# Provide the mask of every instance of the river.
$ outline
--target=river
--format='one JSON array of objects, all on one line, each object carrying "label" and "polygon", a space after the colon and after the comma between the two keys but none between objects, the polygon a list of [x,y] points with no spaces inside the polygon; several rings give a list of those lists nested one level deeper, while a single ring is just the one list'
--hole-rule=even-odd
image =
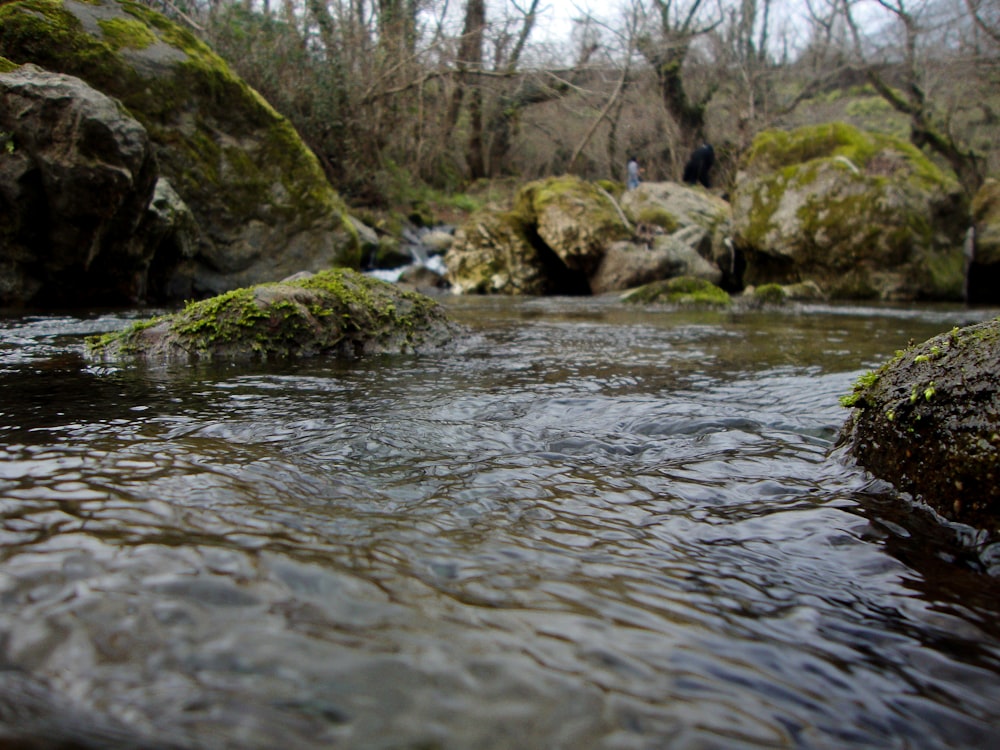
[{"label": "river", "polygon": [[997,313],[956,307],[808,306],[745,313],[642,310],[609,299],[460,298],[443,301],[473,333],[459,348],[438,354],[261,366],[154,369],[93,366],[82,359],[84,335],[116,329],[146,312],[0,315],[0,730],[55,748],[62,731],[82,747],[464,749],[843,748],[986,748],[1000,745],[1000,555],[969,549],[970,532],[944,527],[844,459],[834,444],[847,413],[837,402],[858,376],[912,342]]}]

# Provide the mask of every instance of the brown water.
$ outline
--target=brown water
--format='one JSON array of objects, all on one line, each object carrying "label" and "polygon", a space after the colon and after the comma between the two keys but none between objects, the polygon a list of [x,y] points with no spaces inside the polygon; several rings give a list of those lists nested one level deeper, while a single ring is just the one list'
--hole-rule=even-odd
[{"label": "brown water", "polygon": [[433,356],[157,371],[87,366],[81,357],[83,335],[123,326],[133,315],[0,317],[0,717],[0,731],[55,742],[61,731],[86,747],[123,747],[140,734],[188,748],[843,748],[980,748],[1000,746],[1000,575],[1000,553],[959,546],[976,542],[972,532],[942,527],[846,461],[832,447],[847,412],[837,404],[857,376],[908,343],[996,313],[935,307],[918,309],[810,307],[744,314],[637,311],[607,300],[459,298],[445,302],[476,334],[458,351]]}]

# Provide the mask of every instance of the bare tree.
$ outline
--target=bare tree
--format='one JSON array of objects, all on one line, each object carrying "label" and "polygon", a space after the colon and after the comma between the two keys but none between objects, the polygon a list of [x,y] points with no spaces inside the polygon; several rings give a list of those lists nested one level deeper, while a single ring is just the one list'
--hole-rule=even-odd
[{"label": "bare tree", "polygon": [[[938,116],[924,86],[924,67],[920,46],[921,34],[926,31],[921,24],[922,11],[926,10],[926,4],[919,1],[912,6],[905,0],[875,0],[878,6],[885,10],[901,32],[900,43],[890,56],[883,47],[883,56],[878,65],[869,59],[865,69],[868,80],[879,94],[897,111],[908,116],[910,124],[910,141],[919,148],[928,148],[945,159],[952,168],[967,191],[973,194],[983,183],[985,165],[981,154],[961,142]],[[853,0],[843,0],[844,18],[851,29],[859,59],[865,59],[865,51],[861,44],[864,37],[857,20]],[[883,73],[891,62],[902,80],[901,86],[893,86]]]},{"label": "bare tree", "polygon": [[705,113],[708,104],[717,89],[717,85],[707,85],[699,98],[693,99],[685,88],[684,65],[695,39],[715,29],[723,21],[720,11],[707,13],[705,0],[651,0],[651,6],[646,13],[651,25],[648,31],[637,38],[637,48],[655,72],[664,106],[677,125],[684,139],[690,145],[705,137]]}]

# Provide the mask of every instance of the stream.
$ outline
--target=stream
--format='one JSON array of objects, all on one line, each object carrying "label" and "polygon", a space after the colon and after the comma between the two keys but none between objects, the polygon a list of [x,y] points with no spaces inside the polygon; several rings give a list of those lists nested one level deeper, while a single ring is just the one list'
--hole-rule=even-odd
[{"label": "stream", "polygon": [[797,306],[746,313],[636,308],[606,298],[447,297],[442,303],[472,334],[456,349],[430,355],[157,369],[90,365],[83,357],[84,336],[120,328],[151,311],[0,314],[0,734],[54,749],[71,736],[74,748],[369,749],[978,748],[1000,747],[1000,551],[975,548],[973,531],[944,525],[852,464],[834,444],[848,413],[838,402],[857,377],[911,342],[998,314],[955,306]]}]

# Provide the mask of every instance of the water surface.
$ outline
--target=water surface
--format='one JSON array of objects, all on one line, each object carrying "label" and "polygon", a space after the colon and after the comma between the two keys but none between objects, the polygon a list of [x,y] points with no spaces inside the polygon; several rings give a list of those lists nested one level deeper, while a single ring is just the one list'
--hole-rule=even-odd
[{"label": "water surface", "polygon": [[77,709],[48,716],[41,737],[63,722],[115,722],[120,730],[194,748],[700,748],[815,747],[982,748],[1000,743],[1000,579],[982,572],[992,560],[956,543],[956,536],[845,460],[833,447],[846,413],[837,402],[860,374],[913,342],[996,313],[955,308],[807,307],[742,314],[636,310],[606,299],[449,298],[445,303],[474,333],[458,350],[428,356],[159,370],[89,366],[81,357],[83,336],[122,327],[139,313],[0,317],[0,648],[0,725],[20,726],[2,710],[28,678]]}]

